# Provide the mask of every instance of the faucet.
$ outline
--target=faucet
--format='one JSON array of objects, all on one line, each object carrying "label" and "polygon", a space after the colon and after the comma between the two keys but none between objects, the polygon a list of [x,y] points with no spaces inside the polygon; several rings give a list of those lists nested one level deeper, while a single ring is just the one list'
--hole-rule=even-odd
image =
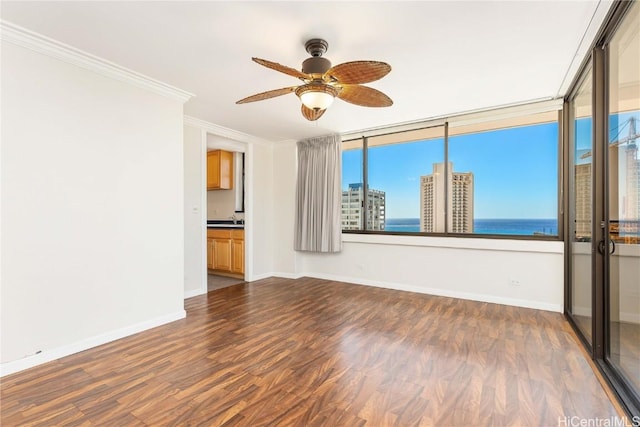
[{"label": "faucet", "polygon": [[233,224],[237,224],[237,219],[238,219],[235,214],[235,213],[229,218],[233,220]]}]

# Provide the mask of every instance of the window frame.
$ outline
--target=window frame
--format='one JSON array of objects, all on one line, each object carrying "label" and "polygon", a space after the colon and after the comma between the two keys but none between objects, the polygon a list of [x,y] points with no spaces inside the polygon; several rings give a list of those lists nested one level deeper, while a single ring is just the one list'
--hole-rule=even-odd
[{"label": "window frame", "polygon": [[[556,191],[557,197],[556,212],[558,235],[522,235],[463,233],[449,231],[449,201],[445,196],[445,232],[405,232],[361,229],[357,230],[342,230],[342,234],[435,237],[442,237],[507,240],[550,241],[564,241],[564,220],[563,199],[564,193],[563,170],[564,139],[563,124],[563,98],[541,102],[520,104],[497,109],[487,109],[459,115],[439,118],[392,127],[384,127],[363,131],[343,134],[343,143],[353,142],[357,140],[362,140],[362,184],[364,189],[368,188],[368,142],[370,137],[374,137],[405,133],[443,127],[444,151],[444,173],[448,175],[449,145],[449,125],[460,126],[478,124],[533,115],[539,113],[549,113],[553,111],[557,111],[556,123],[558,128],[557,137],[557,164]],[[362,223],[366,229],[368,210],[363,208],[361,212],[363,216]],[[363,206],[367,206],[367,191],[363,191]],[[445,195],[448,190],[448,183],[445,179]],[[409,139],[408,143],[417,140]]]}]

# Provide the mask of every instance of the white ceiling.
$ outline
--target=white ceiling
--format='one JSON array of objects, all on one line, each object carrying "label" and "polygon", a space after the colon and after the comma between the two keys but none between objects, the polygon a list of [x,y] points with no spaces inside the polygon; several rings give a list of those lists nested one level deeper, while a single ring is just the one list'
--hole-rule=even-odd
[{"label": "white ceiling", "polygon": [[[234,130],[273,141],[294,139],[331,132],[347,132],[532,100],[554,98],[563,93],[611,2],[585,1],[430,1],[351,2],[301,1],[296,2],[184,1],[18,2],[2,0],[1,18],[197,95],[185,104],[185,114]],[[356,60],[376,60],[388,62],[393,68],[389,75],[368,85],[384,92],[395,101],[389,109],[360,107],[337,100],[318,122],[309,122],[301,116],[299,99],[293,94],[249,104],[236,105],[235,101],[255,93],[299,84],[299,80],[253,63],[250,57],[255,56],[299,69],[308,55],[304,48],[305,41],[317,37],[327,39],[329,46],[326,56],[334,64]]]}]

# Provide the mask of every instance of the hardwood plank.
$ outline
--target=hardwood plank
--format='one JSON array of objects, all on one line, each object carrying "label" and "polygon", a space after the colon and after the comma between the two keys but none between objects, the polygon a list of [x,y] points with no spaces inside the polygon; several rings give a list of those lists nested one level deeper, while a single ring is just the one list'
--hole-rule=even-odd
[{"label": "hardwood plank", "polygon": [[0,383],[0,421],[1,425],[147,425],[267,426],[280,425],[329,426],[556,425],[560,417],[607,418],[620,415],[607,396],[562,314],[361,286],[310,278],[293,280],[272,278],[213,291],[185,301],[187,318],[4,378]]}]

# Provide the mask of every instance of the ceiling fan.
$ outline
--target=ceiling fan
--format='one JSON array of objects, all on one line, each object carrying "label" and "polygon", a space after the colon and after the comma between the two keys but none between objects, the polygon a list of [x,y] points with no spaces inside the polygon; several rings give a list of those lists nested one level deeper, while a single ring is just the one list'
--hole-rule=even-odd
[{"label": "ceiling fan", "polygon": [[328,43],[322,39],[310,39],[305,44],[305,49],[312,56],[303,62],[301,71],[277,63],[254,57],[253,61],[266,67],[300,79],[304,84],[264,92],[241,99],[235,104],[241,104],[268,99],[294,92],[301,100],[302,104],[301,108],[302,114],[307,120],[314,121],[320,118],[336,97],[356,105],[370,107],[387,107],[392,105],[393,101],[381,91],[362,85],[382,78],[391,71],[391,66],[385,62],[373,61],[356,61],[343,63],[332,67],[330,61],[322,56],[328,50]]}]

